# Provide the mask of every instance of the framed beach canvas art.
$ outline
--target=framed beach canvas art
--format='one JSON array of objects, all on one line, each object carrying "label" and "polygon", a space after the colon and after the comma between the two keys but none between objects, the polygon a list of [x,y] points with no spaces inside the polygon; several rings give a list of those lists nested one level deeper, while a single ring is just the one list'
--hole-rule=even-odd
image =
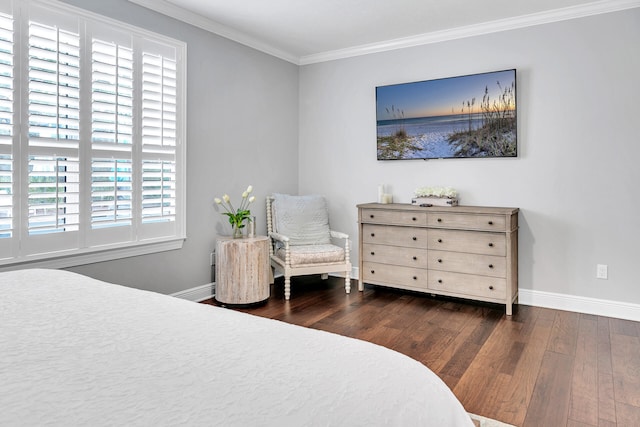
[{"label": "framed beach canvas art", "polygon": [[409,83],[376,87],[377,151],[378,160],[456,158],[517,157],[516,82],[516,69],[491,72]]}]

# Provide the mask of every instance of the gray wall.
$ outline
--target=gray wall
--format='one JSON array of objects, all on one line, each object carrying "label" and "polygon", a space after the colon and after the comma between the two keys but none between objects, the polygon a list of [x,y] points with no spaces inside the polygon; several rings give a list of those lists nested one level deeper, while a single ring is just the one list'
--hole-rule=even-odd
[{"label": "gray wall", "polygon": [[209,254],[214,249],[216,234],[230,234],[231,230],[224,217],[215,210],[213,199],[227,193],[236,201],[249,184],[253,185],[257,200],[250,210],[257,216],[258,232],[266,233],[264,198],[273,191],[297,192],[298,183],[298,140],[298,67],[294,65],[140,7],[125,0],[66,0],[67,3],[186,42],[188,46],[187,141],[187,239],[182,250],[76,267],[71,270],[104,280],[163,293],[173,293],[211,282]]},{"label": "gray wall", "polygon": [[[640,304],[640,288],[637,275],[640,197],[640,147],[637,122],[640,115],[640,8],[631,10],[382,53],[304,66],[300,68],[300,193],[323,193],[330,199],[333,227],[357,237],[357,203],[376,201],[378,184],[388,184],[396,202],[409,202],[415,188],[427,185],[451,185],[459,190],[462,204],[520,207],[520,288]],[[517,68],[519,157],[515,159],[467,159],[381,162],[376,160],[375,86],[499,70]],[[597,263],[609,264],[609,280],[595,279]]]},{"label": "gray wall", "polygon": [[[188,42],[188,143],[187,240],[182,250],[79,267],[72,270],[105,280],[170,294],[210,282],[209,257],[217,233],[228,233],[224,219],[214,210],[212,198],[226,192],[237,197],[249,183],[254,185],[259,203],[253,207],[261,233],[265,231],[263,197],[274,191],[326,194],[330,202],[333,226],[357,239],[356,204],[376,200],[378,184],[386,183],[398,202],[408,202],[415,187],[427,185],[452,185],[459,190],[462,204],[520,207],[520,288],[640,304],[635,267],[639,253],[634,243],[640,235],[638,216],[640,171],[635,162],[640,158],[636,120],[640,115],[640,49],[640,8],[631,10],[411,48],[298,67],[121,0],[66,0],[66,2]],[[375,147],[375,86],[497,70],[517,68],[519,136],[519,158],[378,162]],[[596,280],[595,271],[597,263],[609,264],[609,280]]]}]

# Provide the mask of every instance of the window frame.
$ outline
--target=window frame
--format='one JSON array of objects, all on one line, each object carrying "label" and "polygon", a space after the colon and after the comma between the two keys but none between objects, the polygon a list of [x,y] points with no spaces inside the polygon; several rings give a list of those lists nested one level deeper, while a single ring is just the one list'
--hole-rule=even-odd
[{"label": "window frame", "polygon": [[[13,72],[12,153],[12,236],[1,238],[10,249],[0,253],[0,271],[26,267],[60,268],[173,250],[182,248],[186,235],[186,43],[54,0],[0,0],[0,13],[11,15],[13,22]],[[47,233],[42,249],[32,250],[29,246],[33,233],[29,234],[29,206],[28,199],[30,142],[29,125],[29,19],[40,24],[35,16],[50,13],[52,22],[64,14],[66,20],[76,21],[80,40],[79,67],[79,117],[78,156],[80,182],[79,199],[79,228],[74,243],[59,246],[59,233]],[[92,226],[93,164],[102,160],[94,149],[92,134],[92,58],[94,54],[92,43],[101,41],[95,34],[105,35],[105,29],[119,47],[118,38],[129,37],[134,56],[155,55],[175,65],[175,104],[170,114],[172,147],[163,151],[164,139],[145,155],[145,134],[142,127],[144,109],[142,60],[137,59],[133,68],[133,102],[132,112],[133,130],[131,138],[132,185],[136,200],[128,201],[134,217],[132,223],[113,227],[110,234],[108,227]],[[144,188],[143,165],[159,161],[162,168],[159,187],[161,192],[167,191],[171,205],[165,210],[164,194],[155,197],[161,197],[161,217],[167,210],[169,219],[151,224],[143,219]],[[113,186],[117,187],[118,161],[123,159],[111,157],[115,165]],[[171,166],[165,179],[164,165],[167,158]],[[100,233],[104,236],[111,234],[125,237],[102,239]],[[117,210],[118,200],[116,195],[115,205]]]}]

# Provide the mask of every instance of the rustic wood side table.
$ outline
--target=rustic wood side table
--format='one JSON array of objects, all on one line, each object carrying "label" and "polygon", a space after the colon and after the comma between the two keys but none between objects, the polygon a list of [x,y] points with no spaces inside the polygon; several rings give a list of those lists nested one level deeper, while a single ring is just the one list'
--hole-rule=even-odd
[{"label": "rustic wood side table", "polygon": [[263,236],[257,236],[249,238],[218,237],[216,249],[217,258],[216,267],[216,280],[215,299],[218,303],[228,305],[249,305],[264,302],[269,298],[270,290],[269,237]]}]

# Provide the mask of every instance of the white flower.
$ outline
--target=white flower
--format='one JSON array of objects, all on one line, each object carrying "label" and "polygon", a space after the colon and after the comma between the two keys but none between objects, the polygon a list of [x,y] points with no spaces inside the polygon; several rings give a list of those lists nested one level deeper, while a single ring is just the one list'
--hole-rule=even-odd
[{"label": "white flower", "polygon": [[450,187],[421,187],[416,189],[414,193],[415,197],[425,197],[454,198],[457,196],[457,192],[454,188]]},{"label": "white flower", "polygon": [[454,188],[450,187],[446,187],[444,190],[444,196],[448,197],[449,198],[454,198],[457,196],[457,192]]},{"label": "white flower", "polygon": [[248,206],[255,200],[255,196],[248,197],[254,188],[250,185],[242,194],[242,199],[239,206],[236,209],[231,202],[228,194],[224,194],[221,199],[216,197],[214,199],[215,203],[221,206],[226,211],[221,213],[228,217],[229,223],[236,229],[244,228],[244,221],[249,220],[250,222],[251,214]]}]

